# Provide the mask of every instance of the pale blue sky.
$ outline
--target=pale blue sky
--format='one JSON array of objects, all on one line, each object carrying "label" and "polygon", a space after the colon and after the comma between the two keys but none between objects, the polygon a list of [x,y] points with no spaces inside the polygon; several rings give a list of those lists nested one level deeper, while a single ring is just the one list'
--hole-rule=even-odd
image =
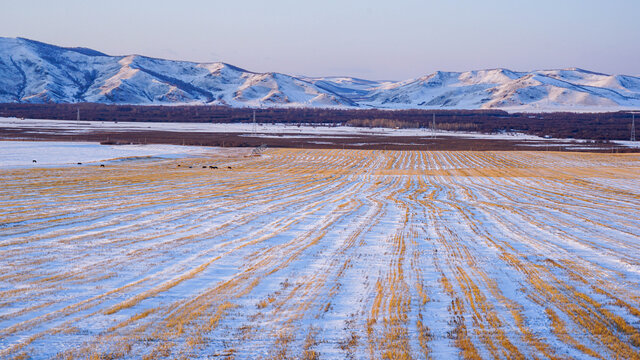
[{"label": "pale blue sky", "polygon": [[64,46],[85,46],[114,55],[137,53],[148,56],[206,62],[223,61],[254,71],[273,71],[314,76],[327,75],[348,75],[374,79],[403,79],[420,76],[438,70],[455,71],[502,67],[518,70],[576,67],[609,73],[640,75],[640,0],[387,0],[325,0],[321,1],[263,0],[210,1],[204,0],[100,0],[0,0],[0,36],[20,36]]}]

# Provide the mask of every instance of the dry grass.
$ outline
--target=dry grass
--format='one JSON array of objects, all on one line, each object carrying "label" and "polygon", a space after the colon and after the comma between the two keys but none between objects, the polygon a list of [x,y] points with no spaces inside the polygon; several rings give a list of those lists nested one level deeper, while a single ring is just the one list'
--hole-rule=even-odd
[{"label": "dry grass", "polygon": [[[273,149],[260,158],[188,159],[115,163],[108,171],[93,168],[19,169],[10,174],[0,170],[0,216],[4,227],[0,240],[0,336],[8,345],[0,351],[0,358],[27,358],[49,341],[70,341],[70,348],[55,350],[59,358],[117,359],[122,358],[192,358],[211,353],[222,358],[241,358],[320,359],[327,347],[346,358],[399,359],[443,357],[438,348],[462,358],[564,358],[568,353],[603,358],[637,358],[640,351],[640,292],[627,271],[640,265],[639,155],[536,153],[361,151]],[[234,171],[202,169],[201,164],[227,162]],[[93,320],[99,330],[88,329]]]}]

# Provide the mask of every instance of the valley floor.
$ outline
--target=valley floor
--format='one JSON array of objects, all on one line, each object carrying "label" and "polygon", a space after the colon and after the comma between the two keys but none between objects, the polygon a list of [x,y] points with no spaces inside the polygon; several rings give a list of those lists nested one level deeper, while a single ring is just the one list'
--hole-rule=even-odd
[{"label": "valley floor", "polygon": [[48,120],[5,118],[0,117],[0,139],[7,140],[99,142],[105,144],[163,144],[250,148],[262,145],[283,148],[348,149],[368,150],[485,151],[507,150],[599,152],[607,153],[640,152],[640,142],[622,141],[600,141],[580,139],[542,137],[516,132],[490,133],[432,130],[427,128],[413,129],[401,129],[322,125],[314,126],[299,126],[288,124],[211,123],[153,122],[121,122]]},{"label": "valley floor", "polygon": [[0,168],[0,358],[196,358],[275,359],[542,358],[583,359],[640,358],[640,155],[549,152],[484,152],[270,149],[261,157],[246,157],[230,148],[223,151],[179,158],[139,157],[100,164]]}]

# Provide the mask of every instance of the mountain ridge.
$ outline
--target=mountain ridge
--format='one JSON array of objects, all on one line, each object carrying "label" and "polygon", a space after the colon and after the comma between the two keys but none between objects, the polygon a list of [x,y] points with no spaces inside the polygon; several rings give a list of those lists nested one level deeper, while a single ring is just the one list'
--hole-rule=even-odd
[{"label": "mountain ridge", "polygon": [[0,103],[64,103],[91,102],[111,104],[165,105],[204,104],[238,107],[298,107],[408,109],[489,109],[553,111],[558,110],[611,110],[640,107],[640,77],[628,75],[611,75],[578,68],[519,71],[502,68],[475,70],[462,72],[440,71],[401,81],[378,81],[345,76],[311,77],[289,75],[277,72],[254,72],[223,62],[202,63],[154,58],[136,54],[113,56],[91,49],[79,47],[62,47],[24,38],[0,38]]}]

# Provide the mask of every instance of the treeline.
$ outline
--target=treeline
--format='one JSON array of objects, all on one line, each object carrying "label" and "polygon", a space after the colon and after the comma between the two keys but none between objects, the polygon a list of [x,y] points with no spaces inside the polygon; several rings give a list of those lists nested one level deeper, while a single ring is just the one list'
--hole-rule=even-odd
[{"label": "treeline", "polygon": [[477,131],[478,127],[477,124],[466,122],[434,122],[432,116],[432,122],[430,122],[425,125],[424,121],[409,121],[385,118],[365,119],[352,119],[347,121],[345,125],[356,127],[379,127],[400,129],[423,128],[434,128],[438,130],[457,131]]},{"label": "treeline", "polygon": [[[395,128],[430,128],[435,113],[437,129],[460,131],[474,131],[488,133],[518,131],[534,135],[564,138],[575,138],[599,140],[624,140],[629,138],[630,133],[631,115],[624,112],[594,113],[509,113],[499,110],[389,110],[367,109],[348,110],[301,108],[284,109],[280,108],[256,109],[256,121],[262,123],[283,123],[305,125],[322,124],[336,126],[386,127]],[[12,104],[0,104],[0,116],[46,119],[75,120],[79,108],[81,120],[96,121],[185,122],[202,122],[225,123],[251,122],[254,109],[217,106],[153,106],[111,105],[90,103],[70,104]]]}]

